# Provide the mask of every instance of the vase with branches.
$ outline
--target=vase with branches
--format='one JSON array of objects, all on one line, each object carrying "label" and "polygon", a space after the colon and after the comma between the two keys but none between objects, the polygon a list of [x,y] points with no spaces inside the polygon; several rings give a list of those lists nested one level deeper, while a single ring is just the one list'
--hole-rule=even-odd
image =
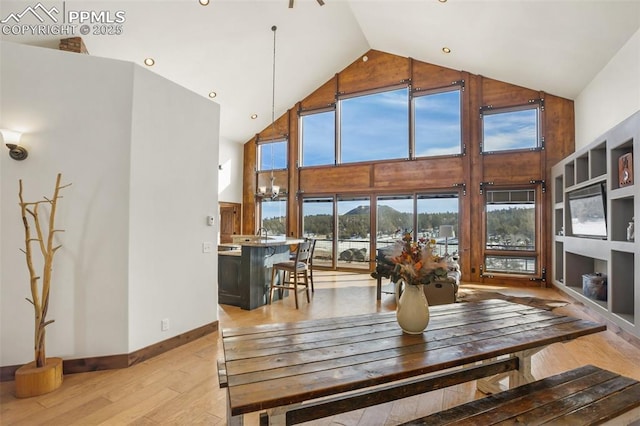
[{"label": "vase with branches", "polygon": [[[21,389],[25,384],[30,387],[34,379],[29,374],[32,370],[36,370],[36,374],[40,374],[37,370],[45,368],[47,363],[45,344],[46,327],[55,320],[47,320],[50,295],[54,256],[62,245],[55,245],[54,238],[57,233],[64,232],[64,230],[56,228],[55,223],[58,201],[62,196],[60,192],[71,184],[61,185],[62,176],[59,172],[56,179],[55,189],[51,198],[45,197],[41,200],[33,202],[25,201],[23,193],[23,181],[19,179],[19,203],[25,234],[25,248],[20,251],[24,253],[29,274],[31,298],[27,298],[34,308],[35,318],[34,351],[34,362],[24,371],[17,370],[16,375],[16,392],[18,396],[32,396],[43,392]],[[38,250],[42,257],[42,273],[38,274],[34,261],[34,257]],[[40,214],[43,206],[49,206],[48,217],[42,218]],[[48,384],[36,384],[41,388],[50,391]],[[41,382],[42,378],[34,381]],[[45,227],[44,222],[48,222]],[[52,384],[56,387],[60,385]]]}]

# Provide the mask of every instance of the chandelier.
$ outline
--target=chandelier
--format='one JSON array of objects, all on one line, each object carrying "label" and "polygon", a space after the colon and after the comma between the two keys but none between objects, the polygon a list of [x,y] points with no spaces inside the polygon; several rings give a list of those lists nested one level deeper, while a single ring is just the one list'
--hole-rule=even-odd
[{"label": "chandelier", "polygon": [[[280,187],[275,184],[275,177],[273,172],[274,166],[274,158],[273,147],[271,143],[271,168],[270,185],[269,187],[263,186],[258,186],[257,196],[261,198],[270,198],[273,200],[277,199],[280,193]],[[275,89],[276,67],[276,36],[277,26],[273,25],[271,28],[273,32],[273,56],[272,79],[272,94],[271,117],[271,125],[274,136],[275,134]]]},{"label": "chandelier", "polygon": [[[289,0],[289,8],[293,8],[294,4],[294,0]],[[319,5],[322,6],[324,5],[324,0],[316,0]]]}]

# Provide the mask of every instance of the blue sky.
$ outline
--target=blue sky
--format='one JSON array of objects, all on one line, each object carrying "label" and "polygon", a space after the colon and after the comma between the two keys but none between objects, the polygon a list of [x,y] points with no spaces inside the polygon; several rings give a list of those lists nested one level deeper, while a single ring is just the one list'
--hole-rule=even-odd
[{"label": "blue sky", "polygon": [[512,149],[519,149],[534,148],[538,145],[537,141],[538,137],[537,130],[537,109],[530,109],[483,115],[483,151],[494,151]]},{"label": "blue sky", "polygon": [[[408,158],[409,154],[409,92],[408,87],[384,92],[344,99],[340,100],[341,127],[340,131],[342,163]],[[435,93],[417,94],[413,97],[415,124],[414,136],[416,157],[461,154],[461,93],[459,89]],[[483,147],[485,151],[493,151],[534,148],[538,146],[537,107],[524,109],[503,111],[491,111],[483,113]],[[302,116],[302,166],[335,164],[335,110]],[[276,162],[276,168],[284,168],[285,151],[279,147],[275,155],[283,159]]]}]

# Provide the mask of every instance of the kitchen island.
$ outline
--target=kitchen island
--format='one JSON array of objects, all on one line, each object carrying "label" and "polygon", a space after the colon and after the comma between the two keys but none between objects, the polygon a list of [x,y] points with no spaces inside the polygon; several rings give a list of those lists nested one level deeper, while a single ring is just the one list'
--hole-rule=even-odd
[{"label": "kitchen island", "polygon": [[[218,254],[218,303],[233,305],[249,311],[267,303],[268,292],[271,279],[271,272],[273,264],[289,260],[290,246],[300,243],[304,239],[277,237],[245,236],[234,236],[233,244],[220,244]],[[277,298],[278,292],[273,297]]]}]

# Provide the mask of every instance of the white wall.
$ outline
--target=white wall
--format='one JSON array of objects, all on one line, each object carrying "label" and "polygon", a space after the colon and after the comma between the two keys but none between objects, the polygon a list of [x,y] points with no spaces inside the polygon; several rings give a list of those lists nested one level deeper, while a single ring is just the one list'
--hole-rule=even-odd
[{"label": "white wall", "polygon": [[[122,354],[216,320],[217,279],[214,262],[207,262],[200,252],[194,259],[193,251],[163,252],[157,238],[149,238],[148,221],[151,216],[161,228],[153,231],[173,239],[183,229],[195,246],[212,237],[212,229],[203,227],[204,215],[216,208],[218,107],[211,102],[203,104],[199,97],[130,63],[53,50],[0,42],[0,127],[26,131],[22,140],[31,148],[29,158],[21,162],[11,160],[4,150],[0,156],[0,366],[25,363],[33,359],[33,309],[24,299],[29,296],[27,269],[20,249],[24,244],[24,233],[17,204],[18,179],[24,179],[27,200],[35,200],[52,193],[56,173],[61,172],[65,182],[72,183],[60,201],[57,222],[66,232],[58,235],[58,241],[64,245],[56,256],[49,314],[56,321],[47,328],[47,354],[67,359]],[[188,132],[198,154],[211,154],[211,172],[194,178],[193,164],[175,162],[170,176],[165,168],[156,167],[158,161],[167,162],[165,154],[157,154],[154,147],[176,144],[176,127],[182,132],[187,122],[174,113],[180,110],[189,111],[191,117],[211,117],[206,132],[201,128]],[[165,187],[162,204],[172,210],[168,212],[158,210],[159,200],[145,200],[148,196],[158,197],[157,184],[177,175],[189,176],[189,188],[185,190],[185,178]],[[185,219],[172,207],[184,201],[184,192],[191,201],[194,213]],[[156,315],[172,315],[172,328],[160,336],[151,330],[160,330]],[[166,132],[147,133],[152,126],[143,121],[153,116],[161,119]],[[184,280],[156,279],[153,285],[139,277],[157,278],[158,264],[161,272],[172,278],[180,275]],[[156,102],[165,90],[170,93],[171,106]],[[144,256],[153,257],[153,263],[147,262]],[[150,336],[137,338],[148,330]]]},{"label": "white wall", "polygon": [[634,113],[640,110],[640,29],[630,39],[580,94],[575,101],[576,139],[576,149],[587,145],[604,133]]},{"label": "white wall", "polygon": [[[49,356],[80,357],[127,352],[127,282],[129,185],[128,181],[131,108],[132,65],[74,54],[17,45],[3,42],[1,48],[0,89],[0,128],[25,130],[23,140],[30,149],[29,157],[23,162],[12,161],[4,148],[0,151],[2,204],[0,276],[1,315],[0,334],[0,365],[19,364],[33,360],[33,309],[24,299],[30,296],[27,267],[20,249],[24,247],[24,231],[17,204],[18,180],[23,178],[27,200],[35,201],[52,195],[56,174],[61,171],[65,183],[71,183],[59,205],[57,225],[65,230],[56,240],[64,246],[55,257],[49,316],[56,321],[47,328],[47,348]],[[102,75],[108,75],[97,84],[95,79]]]},{"label": "white wall", "polygon": [[[129,279],[129,349],[132,351],[212,322],[217,318],[217,258],[215,251],[205,254],[202,250],[202,242],[217,242],[217,227],[207,226],[206,215],[217,215],[218,136],[219,132],[219,105],[184,89],[140,67],[135,68],[131,162],[131,189]],[[161,319],[169,319],[169,331],[161,332]]]},{"label": "white wall", "polygon": [[225,202],[242,203],[243,166],[244,144],[232,142],[221,138],[220,143],[220,157],[219,161],[222,168],[218,174],[219,179],[218,186],[219,200]]}]

